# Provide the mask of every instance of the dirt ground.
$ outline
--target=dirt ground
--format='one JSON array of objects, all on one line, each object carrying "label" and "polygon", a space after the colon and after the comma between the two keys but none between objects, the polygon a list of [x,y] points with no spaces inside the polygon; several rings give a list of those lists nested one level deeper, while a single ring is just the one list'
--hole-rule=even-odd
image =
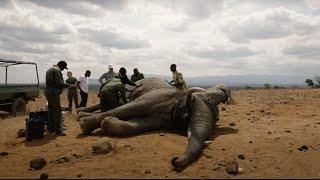
[{"label": "dirt ground", "polygon": [[[17,117],[10,117],[0,120],[0,151],[9,152],[7,156],[0,157],[0,178],[39,178],[41,173],[47,173],[50,178],[320,178],[320,90],[308,89],[281,89],[279,90],[238,90],[233,92],[233,96],[236,101],[234,105],[220,105],[227,109],[220,112],[220,118],[213,136],[213,142],[207,147],[199,160],[180,173],[173,171],[170,161],[173,156],[184,152],[187,142],[187,138],[179,135],[163,132],[165,136],[160,136],[160,132],[154,132],[132,137],[122,138],[103,137],[98,135],[90,136],[82,136],[75,114],[64,114],[65,123],[68,128],[66,132],[67,136],[61,138],[47,133],[44,139],[27,141],[23,138],[17,138],[17,131],[25,126],[25,120],[27,116]],[[117,145],[115,151],[104,155],[92,155],[92,144],[105,140],[109,139]],[[226,173],[225,162],[233,159],[239,163],[239,167],[243,169],[243,173],[234,176]],[[46,166],[40,170],[29,170],[29,161],[38,156],[45,158],[47,162]],[[45,106],[44,96],[31,103],[27,106],[29,111],[34,111]],[[91,92],[89,98],[89,104],[93,104],[97,99],[95,92]],[[61,157],[69,157],[71,161],[63,163],[55,163]],[[67,107],[66,94],[62,94],[62,105]],[[309,149],[303,152],[297,149],[305,144]],[[237,159],[240,154],[244,155],[245,159]]]}]

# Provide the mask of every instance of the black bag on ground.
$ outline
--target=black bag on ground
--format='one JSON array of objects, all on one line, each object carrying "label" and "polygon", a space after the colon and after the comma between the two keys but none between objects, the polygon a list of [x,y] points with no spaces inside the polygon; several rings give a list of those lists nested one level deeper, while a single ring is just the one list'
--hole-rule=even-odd
[{"label": "black bag on ground", "polygon": [[48,125],[48,111],[41,111],[37,112],[33,112],[29,113],[29,119],[26,119],[26,138],[27,142],[29,140],[43,138],[44,136],[44,131],[45,125]]}]

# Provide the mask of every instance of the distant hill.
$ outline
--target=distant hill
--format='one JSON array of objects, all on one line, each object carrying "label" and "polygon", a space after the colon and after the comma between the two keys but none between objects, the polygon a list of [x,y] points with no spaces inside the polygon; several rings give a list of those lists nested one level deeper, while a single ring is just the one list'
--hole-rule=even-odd
[{"label": "distant hill", "polygon": [[[306,87],[305,80],[306,79],[311,77],[305,76],[297,76],[275,75],[258,75],[250,74],[248,75],[238,75],[216,76],[205,76],[197,77],[185,78],[186,81],[188,86],[198,86],[205,87],[223,83],[228,85],[230,86],[245,87],[243,86],[261,87],[266,83],[268,83],[274,85],[282,86],[287,87],[295,86],[300,87]],[[169,81],[173,78],[170,76],[166,76],[151,74],[145,74],[145,77],[158,77]],[[98,80],[94,79],[90,79],[90,84],[99,84]]]}]

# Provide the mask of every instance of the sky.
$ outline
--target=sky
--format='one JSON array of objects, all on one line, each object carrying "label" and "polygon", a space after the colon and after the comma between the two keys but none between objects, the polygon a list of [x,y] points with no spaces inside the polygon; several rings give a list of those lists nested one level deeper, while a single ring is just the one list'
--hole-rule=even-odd
[{"label": "sky", "polygon": [[[145,74],[171,75],[169,67],[174,62],[185,77],[257,74],[262,75],[311,75],[320,73],[320,0],[314,0],[182,0],[92,0],[88,1],[82,0],[73,1],[63,0],[0,0],[0,58],[32,61],[38,63],[41,82],[47,69],[60,60],[67,61],[69,69],[77,76],[83,75],[86,69],[92,70],[92,77],[97,78],[106,71],[109,64],[114,65],[116,72],[121,66],[126,67],[128,74],[132,75],[132,69],[136,67]],[[12,76],[20,79],[22,71],[14,70]],[[30,78],[30,71],[23,77]],[[0,76],[5,75],[1,71]]]}]

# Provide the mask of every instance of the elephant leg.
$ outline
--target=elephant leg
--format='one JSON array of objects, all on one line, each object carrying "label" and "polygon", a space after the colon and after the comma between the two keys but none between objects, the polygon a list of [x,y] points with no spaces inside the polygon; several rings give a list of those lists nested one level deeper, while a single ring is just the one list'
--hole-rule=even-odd
[{"label": "elephant leg", "polygon": [[78,114],[80,112],[93,112],[99,110],[100,110],[101,106],[100,108],[100,103],[87,107],[82,107],[77,109]]},{"label": "elephant leg", "polygon": [[106,117],[101,123],[100,127],[106,135],[115,136],[129,136],[134,135],[145,132],[155,130],[159,130],[168,128],[169,125],[168,121],[159,118],[153,117],[148,117],[134,118],[127,121],[124,121],[114,117]]}]

